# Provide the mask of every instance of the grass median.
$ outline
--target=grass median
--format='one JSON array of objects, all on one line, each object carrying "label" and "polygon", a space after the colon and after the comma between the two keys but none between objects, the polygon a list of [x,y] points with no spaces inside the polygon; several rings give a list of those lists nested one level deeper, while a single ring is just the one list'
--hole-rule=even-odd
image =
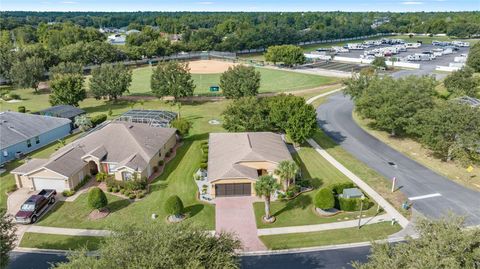
[{"label": "grass median", "polygon": [[51,249],[64,250],[73,250],[83,248],[85,247],[88,250],[97,250],[103,238],[102,237],[88,236],[76,236],[66,235],[50,234],[36,233],[26,232],[23,236],[19,246],[27,248]]}]

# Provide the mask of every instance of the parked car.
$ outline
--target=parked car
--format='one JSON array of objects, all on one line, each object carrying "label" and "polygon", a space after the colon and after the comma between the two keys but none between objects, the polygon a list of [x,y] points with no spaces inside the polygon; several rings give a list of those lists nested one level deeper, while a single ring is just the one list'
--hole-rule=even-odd
[{"label": "parked car", "polygon": [[22,205],[19,211],[16,213],[15,218],[16,223],[27,224],[31,223],[35,223],[38,219],[49,207],[51,205],[55,203],[55,195],[57,194],[56,190],[44,189],[37,194],[38,195],[33,195],[28,198]]}]

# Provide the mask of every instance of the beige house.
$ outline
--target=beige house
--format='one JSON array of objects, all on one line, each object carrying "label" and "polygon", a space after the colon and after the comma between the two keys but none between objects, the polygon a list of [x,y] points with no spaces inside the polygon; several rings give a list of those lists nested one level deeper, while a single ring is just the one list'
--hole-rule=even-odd
[{"label": "beige house", "polygon": [[254,185],[259,176],[273,173],[279,163],[284,160],[293,160],[281,136],[277,134],[269,132],[249,132],[247,133],[211,133],[209,139],[208,172],[207,176],[208,181],[211,185],[211,191],[210,195],[214,198],[216,197],[235,196],[246,196],[255,195]]},{"label": "beige house", "polygon": [[33,159],[10,172],[15,176],[16,183],[19,188],[28,188],[33,190],[54,189],[58,191],[71,190],[86,176],[104,172],[112,175],[118,180],[130,180],[135,173],[140,177],[150,177],[153,173],[154,169],[170,150],[176,146],[176,129],[153,127],[145,124],[122,122],[118,121],[109,124],[67,145],[56,152],[48,159]]}]

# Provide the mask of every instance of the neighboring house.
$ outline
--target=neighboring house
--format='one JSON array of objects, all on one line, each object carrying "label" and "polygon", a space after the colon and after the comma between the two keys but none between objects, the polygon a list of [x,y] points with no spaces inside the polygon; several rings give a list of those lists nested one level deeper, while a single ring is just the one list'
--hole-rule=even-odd
[{"label": "neighboring house", "polygon": [[62,138],[70,134],[70,128],[71,120],[47,116],[6,111],[0,113],[0,164],[13,160]]},{"label": "neighboring house", "polygon": [[75,117],[82,115],[86,113],[85,111],[79,108],[69,105],[58,105],[33,113],[36,114],[55,117],[64,118],[68,119],[72,121],[70,125],[72,130],[75,129],[74,123],[75,121]]},{"label": "neighboring house", "polygon": [[113,122],[96,131],[92,132],[84,137],[77,140],[60,149],[48,159],[34,159],[10,172],[15,175],[16,183],[19,188],[28,188],[33,190],[48,189],[54,189],[61,191],[74,189],[85,176],[94,175],[99,172],[103,172],[113,175],[115,179],[128,181],[132,179],[135,174],[139,177],[150,177],[160,161],[164,159],[167,152],[174,148],[176,144],[176,129],[168,128],[157,128],[142,124],[121,122]]},{"label": "neighboring house", "polygon": [[211,195],[214,199],[215,197],[234,196],[246,196],[255,195],[254,185],[259,176],[269,174],[273,175],[273,172],[281,161],[288,160],[293,160],[281,136],[270,132],[249,132],[247,133],[211,133],[209,139],[208,172],[207,176],[208,180],[211,185]]}]

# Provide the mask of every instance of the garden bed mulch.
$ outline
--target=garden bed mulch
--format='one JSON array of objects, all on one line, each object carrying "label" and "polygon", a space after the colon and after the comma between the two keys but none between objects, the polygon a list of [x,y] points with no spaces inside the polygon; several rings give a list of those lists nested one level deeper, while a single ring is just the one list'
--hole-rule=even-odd
[{"label": "garden bed mulch", "polygon": [[88,218],[91,220],[96,220],[104,218],[108,216],[110,212],[108,208],[102,208],[104,209],[97,210],[97,209],[92,211],[89,215]]}]

